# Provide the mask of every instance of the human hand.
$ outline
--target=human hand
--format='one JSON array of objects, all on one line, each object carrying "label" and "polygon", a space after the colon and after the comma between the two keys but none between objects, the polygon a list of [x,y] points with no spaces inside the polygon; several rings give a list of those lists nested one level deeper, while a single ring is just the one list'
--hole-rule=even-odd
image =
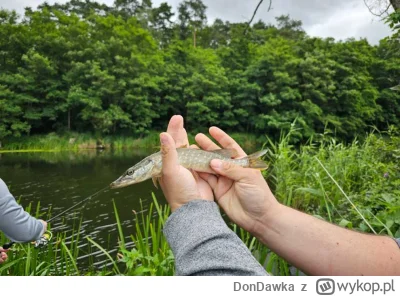
[{"label": "human hand", "polygon": [[[215,171],[217,175],[199,173],[200,177],[206,181],[211,187],[218,203],[229,217],[234,222],[246,230],[255,235],[265,221],[265,217],[270,216],[278,210],[280,205],[272,193],[267,183],[259,170],[241,167],[229,162],[224,162],[215,159],[210,162],[211,168]],[[220,129],[216,127],[211,127],[209,131],[211,136],[225,149],[233,149],[237,151],[237,158],[241,158],[247,155],[242,149],[230,136]],[[196,141],[202,149],[207,150],[221,149],[216,144],[203,134],[196,135]]]},{"label": "human hand", "polygon": [[167,133],[161,133],[160,137],[162,157],[162,176],[160,179],[160,186],[173,212],[183,205],[193,200],[200,199],[212,201],[214,200],[212,190],[209,184],[203,179],[198,177],[197,173],[193,173],[179,164],[176,147],[188,146],[188,139],[186,131],[183,127],[183,120],[182,116],[173,116],[170,121],[168,126]]},{"label": "human hand", "polygon": [[47,231],[47,222],[43,220],[39,219],[39,220],[43,225],[44,228],[42,229],[44,229],[42,235]]},{"label": "human hand", "polygon": [[0,264],[4,263],[7,259],[8,257],[6,253],[9,250],[7,249],[3,249],[1,246],[0,248]]}]

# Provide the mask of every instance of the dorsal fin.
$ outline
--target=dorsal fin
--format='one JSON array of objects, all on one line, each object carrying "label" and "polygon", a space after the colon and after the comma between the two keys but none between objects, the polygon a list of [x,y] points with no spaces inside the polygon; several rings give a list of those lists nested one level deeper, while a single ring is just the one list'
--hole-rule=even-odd
[{"label": "dorsal fin", "polygon": [[210,152],[216,153],[228,158],[233,158],[237,157],[238,154],[236,150],[234,149],[215,149],[217,150],[213,150]]}]

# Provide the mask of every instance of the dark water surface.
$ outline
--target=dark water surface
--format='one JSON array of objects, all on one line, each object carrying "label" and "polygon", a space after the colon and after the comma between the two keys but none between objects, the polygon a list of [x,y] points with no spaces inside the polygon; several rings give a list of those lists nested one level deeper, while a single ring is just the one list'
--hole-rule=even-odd
[{"label": "dark water surface", "polygon": [[[9,187],[11,192],[20,202],[22,206],[27,207],[31,202],[34,210],[39,202],[42,215],[40,218],[47,220],[47,211],[51,208],[51,215],[54,216],[103,188],[119,177],[125,170],[142,159],[155,151],[151,150],[119,151],[119,152],[88,150],[89,151],[73,152],[13,153],[0,154],[0,176]],[[73,225],[82,221],[80,245],[83,249],[88,243],[84,236],[88,235],[108,251],[112,253],[116,252],[118,243],[118,233],[112,201],[114,198],[123,227],[124,233],[130,243],[129,237],[134,231],[134,215],[132,211],[140,212],[142,208],[146,211],[152,200],[152,191],[161,204],[165,204],[163,195],[161,190],[155,188],[151,180],[120,189],[107,189],[87,202],[61,217],[51,222],[54,235],[61,231],[72,231]],[[101,260],[102,255],[98,251],[97,265],[101,266],[106,260]]]}]

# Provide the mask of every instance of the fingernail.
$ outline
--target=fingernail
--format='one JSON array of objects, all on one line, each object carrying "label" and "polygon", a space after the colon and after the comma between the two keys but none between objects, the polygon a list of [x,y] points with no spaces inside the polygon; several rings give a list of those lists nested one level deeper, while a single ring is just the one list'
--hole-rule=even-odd
[{"label": "fingernail", "polygon": [[160,136],[160,140],[162,145],[164,145],[168,144],[168,138],[166,134],[162,133]]},{"label": "fingernail", "polygon": [[212,163],[210,163],[213,168],[218,169],[222,169],[222,161],[220,160],[215,159],[210,162]]}]

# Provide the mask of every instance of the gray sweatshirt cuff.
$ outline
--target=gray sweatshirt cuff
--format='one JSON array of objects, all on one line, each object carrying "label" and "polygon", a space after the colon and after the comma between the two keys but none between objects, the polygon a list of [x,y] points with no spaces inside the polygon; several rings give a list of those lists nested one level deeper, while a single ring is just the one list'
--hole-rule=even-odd
[{"label": "gray sweatshirt cuff", "polygon": [[40,221],[33,217],[25,211],[22,206],[17,203],[15,199],[9,191],[5,183],[0,178],[0,230],[11,240],[15,242],[30,242],[39,239],[44,231],[44,226]]},{"label": "gray sweatshirt cuff", "polygon": [[395,241],[399,247],[400,249],[400,238],[395,238]]},{"label": "gray sweatshirt cuff", "polygon": [[214,202],[202,200],[194,200],[184,205],[174,212],[166,221],[163,232],[174,254],[175,258],[176,275],[235,275],[239,276],[248,275],[268,275],[265,270],[253,256],[246,246],[240,239],[226,224],[219,211],[218,205]]}]

